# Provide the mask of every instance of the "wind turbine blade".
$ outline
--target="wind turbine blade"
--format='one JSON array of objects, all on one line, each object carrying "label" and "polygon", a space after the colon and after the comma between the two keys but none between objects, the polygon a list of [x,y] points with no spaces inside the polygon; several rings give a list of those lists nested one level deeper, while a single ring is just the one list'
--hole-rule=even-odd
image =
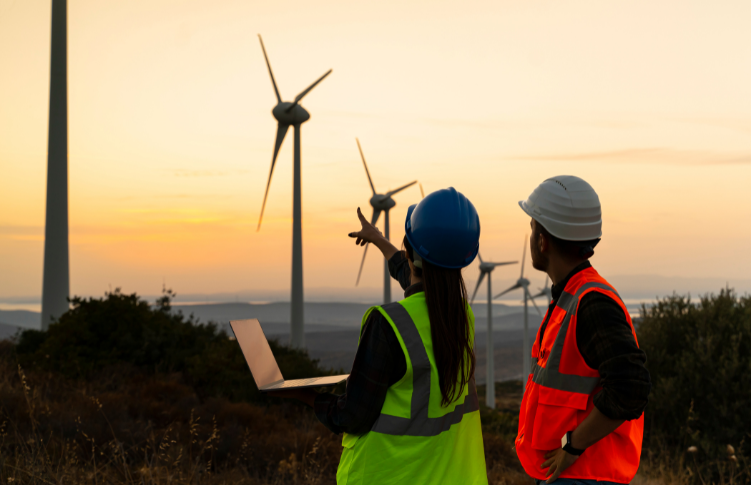
[{"label": "wind turbine blade", "polygon": [[475,298],[477,292],[486,274],[485,272],[481,272],[481,274],[473,294],[471,300],[470,304],[472,304]]},{"label": "wind turbine blade", "polygon": [[419,185],[422,198],[424,199],[425,196],[424,193],[423,187],[421,183]]},{"label": "wind turbine blade", "polygon": [[370,243],[369,243],[365,245],[363,256],[359,270],[357,279],[356,284],[356,286],[358,286],[363,268],[368,248]]},{"label": "wind turbine blade", "polygon": [[536,298],[544,296],[547,298],[549,289],[548,288],[549,280],[549,276],[546,276],[545,284],[543,288],[537,288],[541,291],[532,298]]},{"label": "wind turbine blade", "polygon": [[331,69],[328,71],[312,84],[302,92],[296,96],[292,105],[285,110],[286,112],[290,112],[310,91],[326,77],[334,70]]},{"label": "wind turbine blade", "polygon": [[407,184],[397,189],[388,192],[386,195],[388,197],[392,196],[401,191],[417,183],[417,181],[413,181],[413,182]]},{"label": "wind turbine blade", "polygon": [[374,211],[371,220],[371,225],[375,226],[379,218],[382,211],[374,209]]},{"label": "wind turbine blade", "polygon": [[536,304],[536,303],[527,290],[525,288],[525,297],[532,302],[538,314],[542,317],[542,314],[539,308]]},{"label": "wind turbine blade", "polygon": [[280,104],[281,102],[281,97],[275,81],[271,67],[265,49],[262,39],[259,33],[259,38],[265,59],[271,79],[277,99]]},{"label": "wind turbine blade", "polygon": [[519,261],[515,261],[511,262],[490,263],[496,267],[506,265],[517,264],[518,262]]},{"label": "wind turbine blade", "polygon": [[504,291],[500,293],[493,297],[493,299],[499,298],[501,296],[512,291],[521,287],[521,285],[517,283],[518,284],[516,284]]},{"label": "wind turbine blade", "polygon": [[273,157],[264,197],[261,211],[257,228],[258,232],[260,229],[268,194],[277,156],[281,146],[290,125],[284,125],[280,123],[278,125]]},{"label": "wind turbine blade", "polygon": [[484,264],[484,262],[479,251],[478,252],[478,257],[482,265],[483,262]]},{"label": "wind turbine blade", "polygon": [[521,269],[521,276],[519,277],[523,278],[524,276],[524,269],[526,257],[526,249],[528,244],[527,241],[527,236],[525,235],[524,243],[523,248],[523,255]]},{"label": "wind turbine blade", "polygon": [[373,195],[377,195],[370,175],[369,172],[363,152],[358,138],[356,138],[356,140],[358,147],[366,172],[372,191]]},{"label": "wind turbine blade", "polygon": [[530,298],[535,298],[535,299],[539,297],[547,296],[545,291],[542,288],[541,291]]}]

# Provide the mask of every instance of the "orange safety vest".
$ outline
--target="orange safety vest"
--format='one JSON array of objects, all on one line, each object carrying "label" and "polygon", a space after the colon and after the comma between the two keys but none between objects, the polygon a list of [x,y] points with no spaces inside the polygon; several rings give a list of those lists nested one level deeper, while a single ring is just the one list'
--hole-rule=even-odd
[{"label": "orange safety vest", "polygon": [[[636,334],[629,314],[619,295],[591,266],[573,275],[553,308],[541,342],[539,331],[532,351],[533,373],[528,376],[520,412],[518,433],[515,446],[518,456],[527,474],[536,479],[545,479],[547,470],[540,469],[546,453],[561,447],[561,439],[566,432],[575,430],[593,409],[593,396],[601,390],[599,371],[587,365],[579,351],[576,338],[576,311],[583,296],[593,291],[608,295],[622,307],[636,341]],[[628,483],[633,479],[639,466],[643,434],[643,414],[638,419],[624,422],[620,427],[587,449],[560,477]]]}]

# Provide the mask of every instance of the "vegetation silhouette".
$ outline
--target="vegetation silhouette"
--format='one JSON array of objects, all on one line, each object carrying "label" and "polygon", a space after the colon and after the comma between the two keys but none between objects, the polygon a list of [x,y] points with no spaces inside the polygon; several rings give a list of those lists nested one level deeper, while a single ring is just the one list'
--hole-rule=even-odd
[{"label": "vegetation silhouette", "polygon": [[[117,290],[99,298],[73,298],[71,309],[45,332],[26,330],[13,341],[0,341],[0,481],[32,483],[66,482],[109,483],[281,483],[314,484],[333,483],[341,449],[340,440],[319,423],[311,410],[301,404],[268,398],[257,390],[238,345],[213,323],[204,324],[171,310],[174,293],[167,289],[155,305]],[[647,354],[653,389],[645,415],[645,443],[640,471],[633,483],[751,483],[751,464],[748,459],[751,417],[746,408],[751,401],[751,298],[725,289],[693,302],[689,296],[672,295],[642,308],[637,327],[640,344]],[[518,418],[521,383],[496,383],[497,410],[480,405],[489,483],[521,484],[529,482],[512,450]],[[271,340],[270,344],[285,377],[294,378],[333,374],[305,352]],[[479,397],[484,398],[485,386],[478,386]]]},{"label": "vegetation silhouette", "polygon": [[[219,397],[232,401],[265,402],[269,399],[257,389],[238,344],[214,323],[200,323],[192,317],[171,311],[171,302],[176,294],[167,288],[153,306],[135,294],[123,294],[117,289],[101,298],[72,298],[72,308],[51,325],[48,331],[27,330],[21,333],[16,349],[18,361],[24,368],[58,372],[70,378],[87,379],[104,367],[126,364],[150,373],[180,373],[184,383],[191,386],[200,398]],[[285,378],[290,379],[331,375],[330,371],[320,368],[316,359],[310,359],[306,351],[285,346],[272,339],[269,343]]]},{"label": "vegetation silhouette", "polygon": [[637,332],[640,346],[647,353],[647,364],[652,380],[650,400],[645,412],[645,457],[656,462],[674,464],[672,475],[688,482],[707,483],[751,483],[751,471],[748,461],[751,433],[751,319],[751,296],[739,297],[733,289],[725,288],[718,293],[702,296],[695,304],[689,296],[673,295],[659,300],[651,307],[642,306]]}]

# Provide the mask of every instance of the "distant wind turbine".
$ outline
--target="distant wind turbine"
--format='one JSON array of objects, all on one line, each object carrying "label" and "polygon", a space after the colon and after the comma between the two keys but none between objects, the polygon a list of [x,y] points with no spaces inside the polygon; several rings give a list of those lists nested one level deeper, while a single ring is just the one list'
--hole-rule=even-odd
[{"label": "distant wind turbine", "polygon": [[294,102],[283,102],[273,75],[261,36],[259,35],[261,45],[278,103],[271,112],[278,122],[276,138],[269,176],[265,192],[257,229],[260,230],[263,215],[276,160],[283,141],[290,126],[294,126],[294,164],[293,187],[292,287],[291,292],[291,331],[290,342],[293,347],[304,347],[303,269],[302,262],[302,233],[301,184],[301,124],[310,119],[310,114],[299,103],[312,89],[331,73],[331,69],[312,84],[295,97]]},{"label": "distant wind turbine", "polygon": [[523,250],[523,254],[520,277],[514,285],[495,296],[494,299],[499,297],[514,290],[519,289],[523,289],[524,317],[523,350],[523,358],[522,381],[524,384],[531,370],[530,364],[531,350],[529,346],[528,313],[528,301],[531,301],[539,313],[539,309],[533,299],[528,290],[529,280],[524,277],[524,270],[526,254],[526,248],[528,244],[526,235]]},{"label": "distant wind turbine", "polygon": [[[370,204],[373,208],[373,212],[371,220],[371,224],[375,226],[380,216],[381,212],[384,212],[385,221],[384,237],[390,241],[390,223],[389,212],[396,204],[392,196],[405,189],[417,183],[417,181],[411,182],[401,187],[383,194],[378,194],[374,187],[359,140],[356,137],[356,140],[369,183],[372,190],[372,196],[370,200]],[[388,268],[388,261],[384,261],[384,304],[391,303],[391,280]],[[369,244],[366,244],[357,279],[356,285],[358,287]]]},{"label": "distant wind turbine", "polygon": [[[552,291],[549,286],[549,276],[546,276],[545,284],[543,288],[539,288],[540,292],[530,298],[535,299],[541,297],[545,297],[548,305],[550,305],[552,298]],[[538,314],[539,312],[542,318],[542,314],[538,308]]]},{"label": "distant wind turbine", "polygon": [[495,408],[494,365],[494,352],[492,332],[492,287],[491,283],[492,277],[491,273],[496,267],[506,265],[515,264],[519,261],[495,263],[483,261],[482,256],[478,253],[480,264],[480,276],[470,302],[473,303],[478,290],[486,274],[488,278],[487,285],[487,343],[486,374],[486,403],[488,407]]}]

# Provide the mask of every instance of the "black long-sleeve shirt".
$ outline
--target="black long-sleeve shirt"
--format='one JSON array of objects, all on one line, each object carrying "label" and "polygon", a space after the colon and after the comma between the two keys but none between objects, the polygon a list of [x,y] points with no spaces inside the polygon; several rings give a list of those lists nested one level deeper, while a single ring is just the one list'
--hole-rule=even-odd
[{"label": "black long-sleeve shirt", "polygon": [[[586,364],[600,372],[603,389],[594,397],[594,404],[602,413],[613,419],[637,419],[646,405],[651,386],[649,374],[645,367],[646,356],[637,346],[623,312],[616,302],[601,293],[593,292],[583,296],[577,311],[577,344]],[[400,380],[406,372],[406,361],[398,340],[390,324],[379,312],[372,312],[363,327],[359,345],[347,385],[345,393],[339,396],[323,392],[316,397],[314,408],[318,419],[335,433],[363,434],[371,429],[381,410],[389,387]],[[422,284],[410,285],[409,267],[404,253],[398,252],[389,261],[389,272],[405,290],[405,297],[424,290]],[[552,288],[554,305],[572,275],[590,266],[588,261],[573,270],[567,278]]]},{"label": "black long-sleeve shirt", "polygon": [[[578,349],[588,366],[600,372],[602,389],[593,399],[594,405],[605,415],[613,419],[633,420],[640,416],[646,406],[651,388],[650,374],[645,366],[647,356],[638,346],[633,336],[630,326],[622,309],[615,300],[599,292],[589,292],[581,300],[577,309],[577,323],[576,336]],[[589,261],[585,261],[571,271],[567,277],[551,288],[553,298],[548,314],[550,314],[569,280],[577,273],[592,266]],[[543,322],[540,334],[541,341],[548,322]]]},{"label": "black long-sleeve shirt", "polygon": [[[338,396],[328,393],[321,393],[315,398],[314,410],[319,420],[335,433],[364,434],[370,430],[381,412],[388,388],[400,380],[407,371],[406,359],[393,329],[380,312],[374,310],[368,317],[361,331],[360,341],[350,374],[347,381],[345,394]],[[421,282],[410,286],[410,270],[406,258],[402,252],[397,252],[389,261],[389,272],[400,284],[405,291],[405,298],[424,290]]]}]

